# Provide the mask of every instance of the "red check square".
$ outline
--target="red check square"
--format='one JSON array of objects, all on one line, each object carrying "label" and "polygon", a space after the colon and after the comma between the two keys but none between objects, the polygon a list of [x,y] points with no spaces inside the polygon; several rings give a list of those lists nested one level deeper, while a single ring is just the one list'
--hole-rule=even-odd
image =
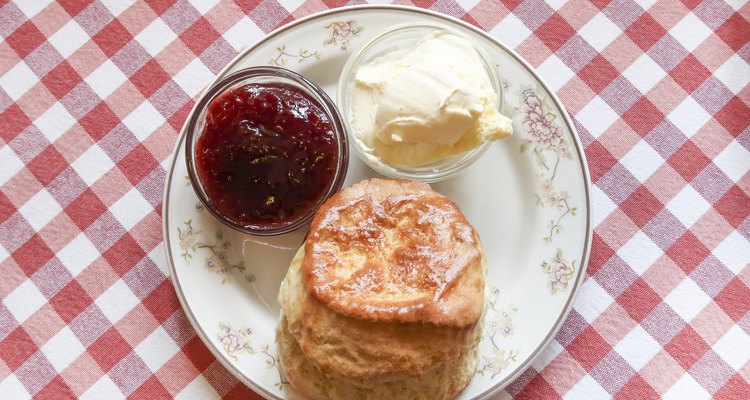
[{"label": "red check square", "polygon": [[596,331],[593,327],[589,326],[566,348],[571,355],[589,372],[594,367],[611,351],[611,347]]},{"label": "red check square", "polygon": [[72,17],[74,17],[82,11],[90,2],[83,0],[67,0],[65,1],[60,1],[60,4],[65,11]]},{"label": "red check square", "polygon": [[633,40],[633,42],[645,52],[667,33],[665,29],[648,13],[644,13],[625,30],[625,34]]},{"label": "red check square", "polygon": [[72,280],[69,284],[57,293],[50,301],[51,305],[55,309],[66,324],[70,322],[88,307],[90,306],[93,301],[81,286],[76,280]]},{"label": "red check square", "polygon": [[129,396],[132,398],[139,399],[167,399],[172,397],[165,387],[160,382],[155,375],[152,375],[134,392]]},{"label": "red check square", "polygon": [[54,254],[38,233],[35,234],[13,253],[13,257],[27,276],[31,276],[47,262],[54,257]]},{"label": "red check square", "polygon": [[710,253],[710,250],[706,248],[700,240],[690,231],[686,231],[667,251],[666,253],[686,274],[690,274]]},{"label": "red check square", "polygon": [[619,400],[642,399],[659,399],[660,397],[658,393],[638,374],[636,374],[615,394],[614,399]]},{"label": "red check square", "polygon": [[736,138],[740,136],[750,124],[750,107],[738,97],[734,95],[713,117],[731,134]]},{"label": "red check square", "polygon": [[714,299],[715,301],[730,318],[735,321],[738,321],[746,315],[750,309],[750,288],[738,278],[734,277]]},{"label": "red check square", "polygon": [[60,98],[69,92],[82,81],[82,79],[68,61],[64,61],[51,70],[46,76],[42,78],[42,81],[47,88],[55,97]]},{"label": "red check square", "polygon": [[165,321],[180,308],[180,305],[170,281],[166,280],[152,291],[153,292],[142,301],[144,305],[161,324]]},{"label": "red check square", "polygon": [[46,186],[60,174],[64,170],[70,165],[60,153],[55,146],[47,146],[43,151],[27,164],[27,167],[35,177],[41,184]]},{"label": "red check square", "polygon": [[597,271],[599,271],[604,264],[611,259],[611,257],[615,255],[615,251],[604,241],[598,233],[594,232],[592,239],[591,252],[589,263],[587,269],[587,274],[591,276],[595,275]]},{"label": "red check square", "polygon": [[44,35],[31,20],[28,20],[9,35],[6,39],[7,43],[15,50],[19,57],[26,58],[29,54],[46,40]]},{"label": "red check square", "polygon": [[0,129],[0,138],[7,143],[14,139],[14,138],[31,124],[31,120],[26,115],[22,109],[17,104],[13,104],[0,113],[0,120],[3,121],[3,129]]},{"label": "red check square", "polygon": [[589,168],[592,182],[596,183],[604,175],[617,163],[617,160],[603,144],[598,141],[593,141],[585,150],[586,156],[589,164]]},{"label": "red check square", "polygon": [[222,35],[208,22],[207,18],[201,17],[193,25],[180,35],[180,38],[185,44],[194,54],[199,55]]},{"label": "red check square", "polygon": [[127,343],[115,327],[111,327],[101,335],[87,350],[87,351],[97,363],[105,372],[110,370],[114,366],[124,357],[132,351],[131,347]]},{"label": "red check square", "polygon": [[10,201],[5,194],[0,191],[0,224],[6,221],[12,214],[16,212],[16,209]]},{"label": "red check square", "polygon": [[82,118],[79,121],[79,123],[89,135],[96,141],[100,140],[112,130],[120,121],[119,117],[113,112],[106,102],[100,102]]},{"label": "red check square", "polygon": [[750,216],[750,196],[746,193],[737,185],[733,185],[714,205],[714,208],[734,227],[738,227],[744,220]]},{"label": "red check square", "polygon": [[534,33],[548,48],[554,52],[564,45],[576,32],[574,28],[561,16],[556,13],[540,26],[537,29]]},{"label": "red check square", "polygon": [[738,51],[750,41],[750,22],[739,13],[734,13],[716,30],[716,34],[728,44],[734,51]]},{"label": "red check square", "polygon": [[159,64],[156,60],[152,59],[131,76],[130,81],[143,95],[143,96],[148,98],[152,95],[167,82],[171,79],[169,76]]},{"label": "red check square", "polygon": [[669,157],[668,162],[674,169],[676,171],[688,182],[692,181],[700,172],[704,170],[711,161],[695,144],[692,140],[688,140],[674,153]]},{"label": "red check square", "polygon": [[596,92],[600,92],[605,88],[616,78],[620,75],[620,72],[605,58],[601,55],[598,55],[578,72],[578,76],[582,79]]},{"label": "red check square", "polygon": [[637,188],[624,202],[620,204],[620,207],[631,220],[640,228],[642,228],[658,214],[663,208],[663,204],[643,185]]},{"label": "red check square", "polygon": [[25,330],[19,326],[14,330],[0,342],[0,358],[11,370],[15,370],[21,366],[28,358],[38,350],[37,346]]},{"label": "red check square", "polygon": [[202,371],[209,367],[215,360],[215,358],[198,336],[196,336],[184,346],[182,350],[195,366],[198,370]]},{"label": "red check square", "polygon": [[688,325],[673,338],[665,347],[666,351],[679,363],[681,367],[687,370],[695,364],[710,348],[700,335],[690,326]]},{"label": "red check square", "polygon": [[158,164],[149,151],[141,144],[140,144],[134,149],[117,164],[120,169],[130,182],[134,185],[138,183],[152,171]]},{"label": "red check square", "polygon": [[94,35],[92,39],[107,56],[107,57],[111,57],[134,38],[121,22],[116,18]]},{"label": "red check square", "polygon": [[739,374],[734,374],[722,387],[721,389],[714,394],[715,398],[720,399],[743,399],[750,391],[750,383]]},{"label": "red check square", "polygon": [[617,301],[636,322],[640,322],[653,311],[662,300],[660,296],[641,278],[638,278],[633,284],[621,294]]},{"label": "red check square", "polygon": [[622,119],[635,131],[642,137],[649,133],[652,130],[661,122],[664,120],[664,114],[646,97],[641,97],[633,106],[622,115]]},{"label": "red check square", "polygon": [[560,394],[556,392],[554,388],[548,383],[542,375],[536,375],[514,398],[523,399],[553,399],[560,398]]},{"label": "red check square", "polygon": [[143,250],[132,237],[130,234],[126,233],[103,254],[103,256],[117,273],[121,276],[127,272],[147,254]]},{"label": "red check square", "polygon": [[51,400],[66,399],[72,399],[77,397],[70,387],[65,382],[62,376],[58,375],[38,392],[34,397],[36,399],[47,399]]},{"label": "red check square", "polygon": [[697,89],[712,73],[692,54],[688,54],[684,59],[669,72],[669,75],[685,90],[689,93],[691,93]]},{"label": "red check square", "polygon": [[83,230],[89,226],[107,210],[107,208],[90,188],[88,188],[82,193],[65,208],[65,211],[78,228]]}]

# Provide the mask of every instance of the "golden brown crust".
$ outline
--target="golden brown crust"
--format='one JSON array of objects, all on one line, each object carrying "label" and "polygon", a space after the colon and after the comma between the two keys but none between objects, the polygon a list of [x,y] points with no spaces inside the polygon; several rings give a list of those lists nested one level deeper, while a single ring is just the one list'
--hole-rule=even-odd
[{"label": "golden brown crust", "polygon": [[473,332],[473,344],[467,347],[457,358],[441,363],[434,364],[418,377],[407,375],[395,376],[387,380],[373,380],[357,381],[323,372],[313,360],[308,358],[301,348],[291,330],[288,318],[283,313],[277,331],[278,356],[284,375],[294,389],[306,398],[312,399],[343,400],[358,400],[381,399],[397,400],[401,399],[418,400],[445,400],[454,398],[468,385],[475,373],[478,356],[476,346],[481,336],[481,327],[477,326]]},{"label": "golden brown crust", "polygon": [[304,286],[309,295],[335,312],[360,319],[378,322],[423,322],[444,326],[464,327],[475,324],[482,314],[483,289],[482,254],[477,233],[454,203],[431,189],[428,185],[416,181],[372,179],[361,182],[341,191],[326,202],[316,213],[306,244],[303,266]]},{"label": "golden brown crust", "polygon": [[[438,365],[453,362],[475,348],[481,331],[481,323],[465,327],[440,326],[422,323],[376,322],[348,316],[332,311],[307,294],[302,283],[302,264],[305,256],[304,244],[293,259],[280,291],[279,298],[283,315],[287,319],[289,333],[293,336],[304,357],[323,374],[360,384],[374,385],[378,383],[423,376]],[[484,263],[480,266],[483,274],[486,268]]]}]

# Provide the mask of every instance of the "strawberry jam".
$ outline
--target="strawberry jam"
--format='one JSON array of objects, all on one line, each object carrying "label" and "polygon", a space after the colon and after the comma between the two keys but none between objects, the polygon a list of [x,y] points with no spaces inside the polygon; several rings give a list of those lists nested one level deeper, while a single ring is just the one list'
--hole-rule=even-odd
[{"label": "strawberry jam", "polygon": [[196,144],[196,169],[208,200],[215,209],[237,224],[245,227],[286,225],[302,217],[318,204],[326,194],[335,176],[339,154],[333,124],[319,103],[308,94],[292,85],[280,83],[251,83],[228,90],[213,100],[207,109],[205,127]]}]

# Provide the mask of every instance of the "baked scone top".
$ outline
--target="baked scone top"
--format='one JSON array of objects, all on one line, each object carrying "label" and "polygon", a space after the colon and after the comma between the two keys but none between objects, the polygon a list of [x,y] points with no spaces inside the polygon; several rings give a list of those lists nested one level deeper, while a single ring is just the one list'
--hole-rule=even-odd
[{"label": "baked scone top", "polygon": [[365,320],[391,322],[423,322],[443,326],[469,326],[480,318],[483,307],[484,272],[482,266],[483,254],[477,233],[454,203],[421,182],[401,180],[371,179],[356,184],[337,193],[320,208],[314,217],[306,243],[303,270],[305,288],[310,295],[335,312]]}]

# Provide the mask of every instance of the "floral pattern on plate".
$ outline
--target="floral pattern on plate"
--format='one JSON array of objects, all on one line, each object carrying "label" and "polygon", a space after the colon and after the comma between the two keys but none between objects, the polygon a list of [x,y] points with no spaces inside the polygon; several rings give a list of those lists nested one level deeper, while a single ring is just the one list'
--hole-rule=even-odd
[{"label": "floral pattern on plate", "polygon": [[276,48],[278,53],[276,56],[268,60],[268,64],[271,65],[281,67],[286,67],[290,59],[296,59],[299,64],[312,58],[316,60],[320,60],[320,55],[319,51],[312,51],[303,48],[299,48],[296,53],[287,51],[286,45],[281,45]]},{"label": "floral pattern on plate", "polygon": [[[329,31],[329,37],[322,42],[323,47],[330,46],[338,46],[341,52],[346,52],[351,41],[363,31],[364,27],[358,25],[357,21],[351,20],[346,22],[337,21],[324,25],[324,29]],[[288,50],[285,43],[276,47],[276,54],[267,61],[267,64],[280,67],[288,67],[290,60],[296,60],[298,64],[310,60],[320,60],[321,56],[321,50],[312,50],[308,48],[298,48],[296,52]]]},{"label": "floral pattern on plate", "polygon": [[508,305],[502,307],[498,305],[498,298],[501,291],[497,288],[492,288],[490,297],[487,299],[484,331],[482,337],[482,341],[488,341],[491,346],[491,354],[481,354],[481,360],[476,373],[482,376],[489,375],[490,378],[494,378],[512,363],[516,361],[517,352],[513,350],[507,350],[500,347],[499,339],[513,335],[514,329],[512,316],[518,309],[515,307]]},{"label": "floral pattern on plate", "polygon": [[576,267],[576,261],[569,262],[563,258],[562,250],[558,248],[554,257],[549,261],[542,261],[541,266],[544,271],[549,275],[549,285],[551,293],[553,294],[564,291],[567,289],[569,283],[573,278]]},{"label": "floral pattern on plate", "polygon": [[341,51],[344,52],[348,49],[349,42],[361,32],[365,29],[358,25],[356,21],[352,20],[344,22],[336,21],[324,26],[324,28],[330,30],[330,37],[323,42],[324,47],[330,45],[334,46],[338,45]]},{"label": "floral pattern on plate", "polygon": [[[549,233],[543,239],[545,243],[550,244],[554,236],[560,233],[563,228],[562,221],[568,215],[576,216],[577,207],[571,207],[569,202],[570,196],[566,190],[556,190],[555,183],[559,165],[562,159],[572,161],[573,157],[570,148],[569,143],[561,126],[556,123],[557,116],[544,98],[535,89],[525,88],[521,91],[521,122],[528,138],[521,144],[521,153],[531,148],[531,152],[542,171],[538,176],[541,192],[535,195],[539,206],[556,208],[560,213],[556,219],[551,219],[548,225]],[[554,155],[554,163],[550,168],[550,160],[546,157]]]},{"label": "floral pattern on plate", "polygon": [[[255,282],[255,276],[247,271],[243,261],[236,263],[230,261],[228,251],[231,247],[231,241],[225,238],[222,230],[217,230],[215,234],[215,244],[210,244],[203,241],[202,237],[203,231],[194,228],[192,219],[184,220],[182,229],[178,226],[177,231],[179,240],[179,245],[182,251],[180,255],[187,263],[192,259],[199,249],[208,249],[209,253],[203,264],[207,271],[221,275],[223,279],[222,284],[227,282],[231,277],[231,271],[235,270],[240,272],[246,281],[251,282]],[[203,209],[202,205],[198,204],[195,208],[200,213]]]},{"label": "floral pattern on plate", "polygon": [[[230,323],[224,322],[220,322],[217,337],[222,345],[225,352],[229,357],[236,361],[238,360],[238,354],[245,353],[252,355],[259,353],[253,347],[251,341],[252,332],[251,328],[234,329]],[[280,391],[283,385],[288,383],[283,376],[280,366],[278,356],[272,354],[268,344],[264,344],[260,349],[260,354],[264,355],[267,368],[275,368],[278,373],[279,380],[274,386]]]}]

